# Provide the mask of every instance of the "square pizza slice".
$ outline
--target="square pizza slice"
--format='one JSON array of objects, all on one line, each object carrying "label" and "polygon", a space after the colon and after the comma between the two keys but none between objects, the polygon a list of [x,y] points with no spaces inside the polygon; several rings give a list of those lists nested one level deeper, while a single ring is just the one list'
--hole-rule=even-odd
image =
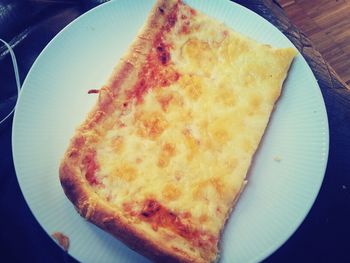
[{"label": "square pizza slice", "polygon": [[143,27],[113,72],[110,78],[99,91],[98,101],[85,120],[77,129],[63,158],[60,168],[60,180],[65,193],[82,216],[124,242],[133,249],[156,261],[165,262],[215,262],[218,258],[220,236],[226,222],[246,182],[247,172],[263,135],[296,51],[292,48],[275,48],[257,42],[240,34],[180,1],[174,0],[158,0]]}]

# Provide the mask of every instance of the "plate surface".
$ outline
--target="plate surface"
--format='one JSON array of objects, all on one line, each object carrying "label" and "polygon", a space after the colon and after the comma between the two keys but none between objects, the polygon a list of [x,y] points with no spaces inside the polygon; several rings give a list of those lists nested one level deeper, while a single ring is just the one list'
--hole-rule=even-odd
[{"label": "plate surface", "polygon": [[[136,1],[120,0],[106,3],[86,13],[68,26],[50,42],[35,62],[26,79],[19,99],[13,125],[13,152],[16,171],[19,183],[26,200],[33,214],[49,235],[58,230],[68,235],[71,242],[69,253],[78,260],[84,262],[117,262],[146,262],[144,258],[131,250],[114,238],[81,218],[65,196],[59,182],[58,169],[61,158],[75,129],[83,120],[86,114],[96,101],[97,96],[86,92],[90,89],[99,88],[109,76],[113,68],[134,38],[144,22],[155,1]],[[284,86],[284,90],[250,170],[250,180],[238,203],[224,231],[221,262],[256,262],[264,259],[284,243],[293,233],[301,223],[314,202],[322,182],[327,161],[329,140],[327,117],[323,100],[317,83],[309,67],[300,53],[293,64],[288,78]],[[247,9],[229,1],[201,1],[187,0],[190,5],[225,23],[233,29],[262,42],[279,47],[293,46],[291,42],[270,23]]]}]

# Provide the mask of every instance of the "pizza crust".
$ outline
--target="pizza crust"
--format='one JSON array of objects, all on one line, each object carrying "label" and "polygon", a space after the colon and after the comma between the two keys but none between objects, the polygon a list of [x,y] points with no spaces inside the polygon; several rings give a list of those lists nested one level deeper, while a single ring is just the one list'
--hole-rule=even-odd
[{"label": "pizza crust", "polygon": [[78,179],[79,175],[75,173],[69,166],[70,165],[63,164],[60,169],[61,184],[67,196],[75,206],[80,215],[86,219],[114,236],[126,244],[132,249],[149,258],[157,262],[206,262],[199,259],[195,259],[186,254],[180,255],[174,251],[168,250],[164,247],[149,240],[148,237],[133,228],[119,216],[117,212],[107,204],[97,197],[96,194],[86,187],[86,183]]}]

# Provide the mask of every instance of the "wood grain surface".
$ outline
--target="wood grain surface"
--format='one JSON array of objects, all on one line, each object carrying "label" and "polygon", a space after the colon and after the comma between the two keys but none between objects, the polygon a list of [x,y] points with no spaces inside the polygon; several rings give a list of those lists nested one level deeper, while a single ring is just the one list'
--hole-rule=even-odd
[{"label": "wood grain surface", "polygon": [[335,70],[344,81],[349,85],[350,83],[350,0],[278,0],[278,1],[284,9],[287,15],[295,25],[309,37],[316,47],[327,61]]}]

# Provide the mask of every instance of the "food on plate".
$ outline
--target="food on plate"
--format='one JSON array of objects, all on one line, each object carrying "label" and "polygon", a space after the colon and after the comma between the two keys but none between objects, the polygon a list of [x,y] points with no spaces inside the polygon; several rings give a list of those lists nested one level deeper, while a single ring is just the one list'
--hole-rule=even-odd
[{"label": "food on plate", "polygon": [[66,251],[68,251],[70,243],[70,241],[68,237],[69,236],[67,236],[61,232],[54,232],[51,236],[55,239],[62,248]]},{"label": "food on plate", "polygon": [[82,216],[124,242],[130,247],[153,260],[163,262],[213,262],[218,259],[220,238],[225,224],[246,182],[247,171],[267,125],[296,51],[292,48],[275,48],[257,42],[240,34],[180,1],[174,0],[158,0],[142,29],[103,87],[98,91],[94,90],[88,93],[98,93],[98,101],[85,120],[76,130],[60,166],[60,180],[66,194]]}]

